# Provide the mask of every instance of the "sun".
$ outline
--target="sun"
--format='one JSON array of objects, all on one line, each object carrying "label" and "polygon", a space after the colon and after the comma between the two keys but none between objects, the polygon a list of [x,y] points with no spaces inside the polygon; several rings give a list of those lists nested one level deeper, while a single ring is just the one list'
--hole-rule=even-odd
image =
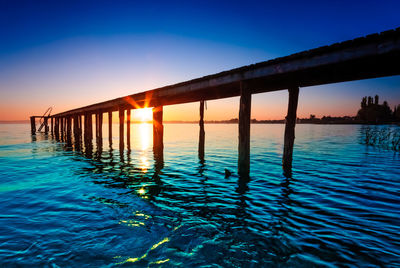
[{"label": "sun", "polygon": [[152,108],[143,108],[141,109],[135,109],[135,115],[139,120],[143,122],[152,121],[153,117],[152,110]]}]

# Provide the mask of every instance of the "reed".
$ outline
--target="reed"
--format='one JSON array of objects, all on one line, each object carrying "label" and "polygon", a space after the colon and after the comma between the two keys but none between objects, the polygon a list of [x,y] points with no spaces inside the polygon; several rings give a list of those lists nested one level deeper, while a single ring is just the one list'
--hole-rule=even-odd
[{"label": "reed", "polygon": [[368,146],[372,146],[391,150],[396,151],[400,151],[400,128],[391,126],[384,127],[380,126],[370,127],[372,126],[367,126],[362,128],[361,137],[361,143]]}]

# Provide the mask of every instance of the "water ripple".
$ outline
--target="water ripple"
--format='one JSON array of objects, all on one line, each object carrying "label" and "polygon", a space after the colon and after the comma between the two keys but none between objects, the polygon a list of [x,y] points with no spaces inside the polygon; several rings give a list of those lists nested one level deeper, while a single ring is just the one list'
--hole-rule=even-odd
[{"label": "water ripple", "polygon": [[[90,160],[84,153],[72,151],[63,143],[56,143],[48,136],[39,134],[30,140],[28,125],[0,125],[0,266],[74,266],[83,267],[112,266],[257,267],[276,267],[399,266],[400,252],[400,156],[390,151],[368,147],[358,143],[362,126],[297,125],[293,177],[283,177],[281,168],[283,125],[251,125],[251,173],[248,179],[237,175],[237,125],[206,125],[206,157],[199,160],[197,150],[198,125],[179,125],[167,124],[165,128],[164,161],[155,160],[151,147],[151,126],[132,125],[132,149],[121,154],[107,144],[106,132],[101,152],[90,153]],[[225,168],[232,173],[225,177]],[[119,133],[116,124],[113,133]],[[144,141],[142,134],[149,135]]]}]

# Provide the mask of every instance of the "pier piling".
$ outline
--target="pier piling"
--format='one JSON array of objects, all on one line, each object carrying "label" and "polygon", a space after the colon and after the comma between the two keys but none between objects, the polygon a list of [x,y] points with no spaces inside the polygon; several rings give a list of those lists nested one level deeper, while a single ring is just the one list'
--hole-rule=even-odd
[{"label": "pier piling", "polygon": [[251,94],[249,90],[243,86],[242,82],[241,89],[240,101],[239,120],[239,136],[238,155],[239,153],[238,162],[238,171],[239,175],[244,176],[248,176],[250,169],[250,131],[251,109]]},{"label": "pier piling", "polygon": [[204,100],[200,101],[200,111],[199,130],[199,143],[198,152],[199,158],[200,160],[204,160],[205,139],[204,120]]},{"label": "pier piling", "polygon": [[100,111],[95,114],[96,123],[95,121],[96,127],[96,140],[97,152],[96,150],[97,157],[101,157],[102,151],[102,141],[103,143],[102,134],[103,116],[103,115],[102,111]]},{"label": "pier piling", "polygon": [[110,112],[112,111],[108,112],[108,129],[109,143],[110,148],[112,145],[112,112]]},{"label": "pier piling", "polygon": [[95,132],[96,144],[98,144],[99,138],[99,114],[97,113],[95,113]]},{"label": "pier piling", "polygon": [[86,147],[88,140],[88,114],[85,113],[84,116],[84,136],[83,138],[85,146]]},{"label": "pier piling", "polygon": [[80,138],[79,121],[79,115],[75,114],[73,117],[73,127],[74,137],[75,145],[75,149],[79,151],[80,149]]},{"label": "pier piling", "polygon": [[163,106],[153,107],[153,150],[156,157],[157,158],[162,158],[163,156]]},{"label": "pier piling", "polygon": [[85,119],[84,126],[84,133],[85,139],[84,137],[85,143],[85,154],[87,157],[91,157],[92,155],[93,146],[92,142],[93,136],[92,114],[90,113],[85,113],[84,117],[85,115],[84,121]]},{"label": "pier piling", "polygon": [[298,97],[299,93],[299,87],[294,87],[289,89],[289,93],[288,110],[286,118],[285,132],[284,137],[284,146],[282,163],[283,165],[283,169],[285,176],[291,176],[292,163],[293,149],[295,137],[295,127],[297,116]]},{"label": "pier piling", "polygon": [[60,120],[60,127],[61,141],[64,141],[64,117],[61,117]]},{"label": "pier piling", "polygon": [[99,116],[99,131],[98,135],[99,137],[99,141],[102,145],[102,141],[103,135],[102,137],[103,131],[102,132],[103,120],[103,114],[101,111],[98,116]]},{"label": "pier piling", "polygon": [[54,124],[53,119],[55,118],[51,117],[51,134],[54,135]]},{"label": "pier piling", "polygon": [[71,116],[68,116],[66,119],[66,125],[67,131],[66,129],[67,142],[67,146],[70,147],[72,146],[72,133],[71,129],[72,125],[72,120]]},{"label": "pier piling", "polygon": [[103,116],[102,112],[98,112],[95,114],[96,124],[96,145],[99,147],[97,148],[102,147],[102,130],[103,120]]},{"label": "pier piling", "polygon": [[43,118],[44,122],[44,126],[45,134],[48,134],[49,130],[48,121],[48,117],[45,117]]},{"label": "pier piling", "polygon": [[92,115],[91,113],[85,113],[84,117],[85,115],[84,121],[85,119],[84,126],[84,133],[85,139],[84,137],[85,143],[85,153],[86,157],[92,157],[93,143],[92,145],[93,134]]},{"label": "pier piling", "polygon": [[124,109],[121,107],[120,106],[119,113],[119,139],[120,137],[119,145],[120,153],[121,155],[124,150]]},{"label": "pier piling", "polygon": [[83,132],[82,123],[82,115],[80,114],[78,114],[78,120],[79,136],[80,142],[82,142],[82,136]]},{"label": "pier piling", "polygon": [[54,119],[54,134],[56,141],[59,141],[59,119],[60,118],[56,117]]},{"label": "pier piling", "polygon": [[131,133],[130,135],[131,127],[131,109],[127,109],[126,111],[127,115],[127,120],[126,124],[127,130],[127,146],[128,152],[131,148],[130,147],[130,139]]},{"label": "pier piling", "polygon": [[36,131],[36,128],[35,117],[33,116],[30,117],[31,127],[31,134],[34,135],[35,135]]}]

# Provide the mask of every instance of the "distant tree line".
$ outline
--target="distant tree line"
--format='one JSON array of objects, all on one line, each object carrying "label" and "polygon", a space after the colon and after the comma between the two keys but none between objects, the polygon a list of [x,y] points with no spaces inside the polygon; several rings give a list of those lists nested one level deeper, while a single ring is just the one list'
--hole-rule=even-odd
[{"label": "distant tree line", "polygon": [[[309,118],[297,118],[297,123],[327,124],[382,124],[387,123],[400,122],[400,104],[394,107],[393,112],[390,108],[387,101],[385,101],[381,104],[379,104],[379,97],[377,94],[375,97],[367,96],[362,98],[361,107],[358,111],[356,116],[341,116],[343,117],[323,116],[322,118],[318,118],[313,114],[310,115]],[[277,120],[263,120],[251,119],[251,124],[278,123],[285,123],[285,119]],[[232,123],[237,124],[239,120],[237,118],[233,118],[228,120],[208,120],[204,122],[208,123]],[[175,121],[178,123],[182,123],[182,121]],[[190,123],[195,123],[198,121],[193,121]]]},{"label": "distant tree line", "polygon": [[396,122],[400,121],[400,105],[395,106],[393,112],[386,101],[379,105],[379,97],[377,94],[374,98],[370,96],[363,97],[361,103],[361,107],[357,114],[357,118],[366,123],[381,123]]}]

